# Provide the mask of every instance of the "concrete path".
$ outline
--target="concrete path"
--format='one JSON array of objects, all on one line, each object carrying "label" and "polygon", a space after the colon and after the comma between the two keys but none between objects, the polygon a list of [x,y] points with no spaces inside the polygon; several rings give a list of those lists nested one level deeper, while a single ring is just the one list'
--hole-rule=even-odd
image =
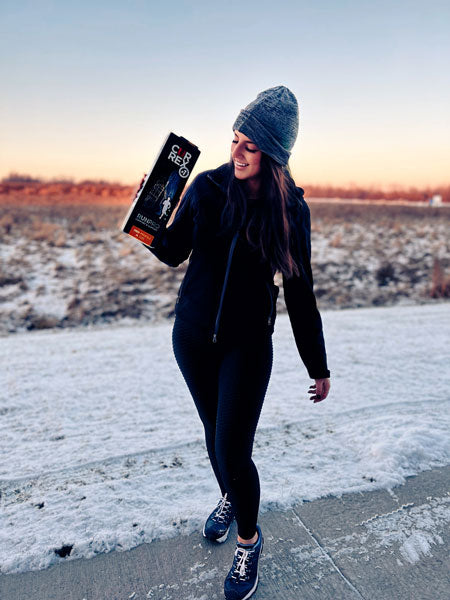
[{"label": "concrete path", "polygon": [[[259,522],[264,536],[264,548],[260,563],[260,583],[251,600],[326,600],[442,600],[450,598],[449,526],[450,518],[450,466],[423,472],[390,491],[378,491],[327,498],[297,505],[292,511],[261,513]],[[41,571],[0,576],[0,599],[6,600],[210,600],[223,598],[223,581],[231,565],[236,537],[236,522],[227,541],[220,545],[205,540],[200,533],[144,544],[130,551],[106,553],[89,560],[78,559]]]}]

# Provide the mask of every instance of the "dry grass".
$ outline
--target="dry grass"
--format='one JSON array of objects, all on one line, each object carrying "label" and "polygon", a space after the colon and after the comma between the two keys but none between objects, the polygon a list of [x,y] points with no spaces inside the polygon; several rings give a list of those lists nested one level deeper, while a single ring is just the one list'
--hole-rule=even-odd
[{"label": "dry grass", "polygon": [[[57,229],[56,225],[65,229],[68,235],[87,232],[118,230],[129,206],[75,205],[19,205],[3,206],[0,221],[0,235],[33,235],[32,230],[36,230],[36,235],[52,240]],[[386,205],[332,204],[315,202],[310,204],[312,232],[319,232],[324,225],[335,223],[344,223],[349,227],[356,222],[366,224],[375,223],[390,230],[390,234],[401,234],[404,228],[410,224],[425,220],[432,223],[442,222],[446,223],[450,222],[450,207],[439,208],[426,206]],[[331,243],[337,246],[342,243],[341,234],[336,234]]]},{"label": "dry grass", "polygon": [[103,206],[95,205],[91,206],[75,205],[60,206],[32,205],[19,205],[17,206],[3,206],[0,221],[0,236],[10,235],[24,237],[28,239],[53,240],[58,229],[64,229],[67,235],[71,235],[92,232],[118,230],[126,212],[126,206]]},{"label": "dry grass", "polygon": [[450,298],[450,276],[446,276],[441,261],[435,258],[433,262],[432,277],[432,281],[430,291],[430,298]]},{"label": "dry grass", "polygon": [[347,203],[344,201],[337,203],[330,203],[314,201],[309,204],[311,215],[312,226],[315,220],[322,219],[338,223],[340,222],[351,223],[355,221],[362,222],[375,223],[392,227],[396,221],[395,227],[400,228],[404,223],[415,222],[419,219],[435,220],[448,222],[450,219],[450,206],[435,207],[426,205],[421,206],[404,204],[405,205],[391,204],[361,204]]},{"label": "dry grass", "polygon": [[[22,205],[3,206],[0,219],[0,276],[0,311],[1,331],[57,327],[70,327],[115,321],[125,317],[149,320],[172,317],[176,293],[186,269],[187,263],[172,270],[159,261],[141,245],[120,231],[120,226],[129,206],[88,205]],[[415,302],[432,302],[450,297],[450,251],[447,232],[450,213],[448,208],[389,205],[331,204],[315,202],[310,204],[311,212],[315,291],[320,308],[346,308],[395,304],[403,298]],[[283,291],[281,286],[277,312],[284,312]]]},{"label": "dry grass", "polygon": [[[70,179],[62,180],[46,180],[38,179],[25,175],[11,173],[9,177],[3,178],[0,182],[0,204],[5,204],[14,198],[16,203],[28,204],[32,201],[39,204],[55,204],[60,203],[85,204],[127,204],[140,185],[133,186],[125,185],[118,182],[110,182],[102,180],[85,180],[77,183]],[[344,187],[340,186],[305,184],[301,182],[296,183],[305,189],[306,197],[329,198],[361,199],[369,202],[381,199],[388,201],[422,202],[426,203],[431,196],[438,194],[442,196],[442,200],[446,203],[450,202],[450,185],[421,188],[391,186],[387,189],[380,186],[363,187],[354,185]]]}]

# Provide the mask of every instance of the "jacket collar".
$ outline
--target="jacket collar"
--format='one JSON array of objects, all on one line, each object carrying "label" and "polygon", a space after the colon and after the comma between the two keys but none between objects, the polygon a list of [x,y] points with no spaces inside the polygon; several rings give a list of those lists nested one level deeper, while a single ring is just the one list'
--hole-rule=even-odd
[{"label": "jacket collar", "polygon": [[224,163],[215,169],[212,170],[207,173],[207,178],[209,179],[216,185],[220,188],[222,192],[226,194],[227,190],[227,183],[230,172],[230,167],[228,163]]}]

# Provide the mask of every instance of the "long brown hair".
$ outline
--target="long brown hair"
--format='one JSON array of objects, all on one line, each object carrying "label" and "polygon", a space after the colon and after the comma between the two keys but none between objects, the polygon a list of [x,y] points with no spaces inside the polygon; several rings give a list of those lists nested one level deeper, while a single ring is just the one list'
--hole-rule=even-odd
[{"label": "long brown hair", "polygon": [[[255,209],[245,228],[245,236],[251,248],[259,251],[261,258],[269,262],[273,272],[280,271],[288,278],[299,274],[299,266],[293,257],[290,249],[291,227],[289,208],[293,202],[299,201],[295,199],[295,183],[292,177],[288,166],[283,167],[266,154],[262,152],[261,159],[260,185],[261,197],[255,201]],[[245,180],[241,181],[234,176],[234,165],[231,158],[229,165],[229,177],[227,189],[227,200],[222,212],[221,219],[222,232],[243,227],[247,215],[248,195],[248,188]]]}]

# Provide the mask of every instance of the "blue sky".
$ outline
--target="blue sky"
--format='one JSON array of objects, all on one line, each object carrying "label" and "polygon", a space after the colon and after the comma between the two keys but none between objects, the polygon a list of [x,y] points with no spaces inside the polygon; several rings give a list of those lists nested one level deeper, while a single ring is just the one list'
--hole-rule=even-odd
[{"label": "blue sky", "polygon": [[289,163],[299,184],[434,185],[449,184],[450,141],[450,3],[444,2],[292,1],[203,2],[97,1],[85,2],[0,0],[1,114],[0,178],[13,170],[43,176],[99,177],[134,184],[149,167],[169,130],[183,135],[199,146],[201,153],[195,172],[214,167],[228,160],[233,122],[240,109],[254,99],[259,91],[275,85],[285,84],[296,94],[300,107],[300,132]]}]

